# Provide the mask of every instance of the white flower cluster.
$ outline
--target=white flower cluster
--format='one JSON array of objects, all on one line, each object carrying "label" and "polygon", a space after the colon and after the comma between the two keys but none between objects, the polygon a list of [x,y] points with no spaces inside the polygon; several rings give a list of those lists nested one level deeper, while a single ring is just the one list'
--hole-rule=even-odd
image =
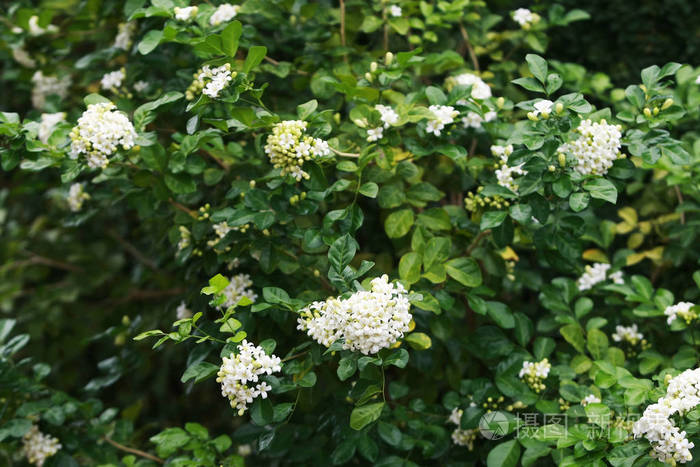
[{"label": "white flower cluster", "polygon": [[299,120],[288,120],[275,124],[272,134],[267,137],[267,142],[264,149],[274,167],[281,168],[281,176],[290,174],[299,182],[302,178],[309,179],[309,174],[302,170],[303,163],[308,160],[330,155],[331,151],[327,142],[321,139],[312,137],[304,134],[307,127],[307,122]]},{"label": "white flower cluster", "polygon": [[65,76],[61,78],[53,76],[45,76],[41,70],[35,72],[32,78],[32,82],[34,85],[32,91],[32,103],[35,108],[40,109],[44,107],[46,102],[46,98],[51,95],[56,95],[63,99],[67,96],[69,88],[71,84],[71,80],[70,76]]},{"label": "white flower cluster", "polygon": [[223,296],[225,297],[225,301],[218,307],[223,310],[236,305],[242,297],[246,297],[254,303],[257,298],[257,294],[250,289],[253,283],[248,274],[239,274],[230,278],[229,283],[222,292]]},{"label": "white flower cluster", "polygon": [[71,185],[67,198],[67,201],[72,212],[80,211],[83,205],[84,201],[89,199],[90,195],[84,191],[83,185],[79,183],[75,183]]},{"label": "white flower cluster", "polygon": [[648,406],[645,410],[642,417],[636,422],[633,428],[634,437],[645,436],[650,442],[653,448],[651,456],[663,462],[671,464],[688,462],[693,459],[690,451],[695,445],[687,440],[685,431],[681,431],[676,427],[671,418],[675,414],[683,415],[700,404],[700,368],[687,370],[669,381],[665,397],[660,398],[656,403]]},{"label": "white flower cluster", "polygon": [[474,442],[476,438],[477,430],[473,429],[464,430],[460,428],[461,418],[463,414],[463,410],[458,408],[454,408],[448,420],[450,422],[457,425],[452,434],[451,437],[454,444],[467,447],[470,452],[474,449]]},{"label": "white flower cluster", "polygon": [[20,64],[25,67],[30,68],[34,68],[36,65],[36,61],[33,59],[31,57],[27,51],[21,47],[14,47],[12,51],[13,58]]},{"label": "white flower cluster", "polygon": [[523,8],[519,8],[512,13],[513,20],[518,23],[522,27],[527,28],[531,25],[538,22],[540,19],[539,15],[530,11],[530,10]]},{"label": "white flower cluster", "polygon": [[593,394],[590,394],[581,400],[581,406],[585,406],[591,403],[600,403],[601,401],[602,400]]},{"label": "white flower cluster", "polygon": [[499,185],[509,189],[515,193],[517,193],[518,187],[514,179],[514,175],[521,176],[528,174],[526,170],[522,169],[523,164],[512,166],[507,166],[508,158],[513,153],[513,146],[511,145],[504,146],[496,145],[492,145],[491,150],[492,154],[500,159],[501,166],[495,172]]},{"label": "white flower cluster", "polygon": [[[222,395],[230,400],[231,407],[238,409],[238,414],[242,415],[247,408],[247,403],[252,403],[254,398],[260,397],[267,398],[267,393],[273,388],[265,382],[258,383],[260,377],[265,374],[270,375],[275,372],[281,371],[281,359],[274,355],[267,355],[262,347],[256,346],[244,340],[237,347],[238,353],[231,353],[230,358],[224,357],[216,382],[221,383]],[[248,383],[257,383],[254,387]]]},{"label": "white flower cluster", "polygon": [[136,25],[134,22],[129,22],[125,23],[120,23],[118,26],[118,33],[115,37],[113,47],[118,49],[129,50],[132,43],[132,38],[134,31],[135,33]]},{"label": "white flower cluster", "polygon": [[231,66],[228,62],[223,65],[218,67],[212,68],[208,65],[202,66],[194,75],[194,79],[186,91],[186,100],[193,100],[197,94],[201,92],[212,98],[217,98],[222,90],[226,88],[233,79],[237,76],[237,72],[231,70]]},{"label": "white flower cluster", "polygon": [[643,340],[644,336],[638,330],[637,324],[633,324],[630,326],[626,326],[616,325],[616,332],[611,336],[615,342],[626,342],[632,345],[636,345]]},{"label": "white flower cluster", "polygon": [[383,130],[398,122],[400,116],[389,106],[379,104],[374,107],[380,114],[383,126],[367,129],[367,141],[370,142],[377,141],[383,137]]},{"label": "white flower cluster", "polygon": [[232,20],[238,13],[240,6],[226,3],[219,6],[215,11],[210,18],[210,24],[213,26],[217,26],[225,22]]},{"label": "white flower cluster", "polygon": [[574,169],[583,175],[605,175],[615,160],[622,156],[620,151],[621,143],[621,126],[608,124],[604,121],[593,123],[588,119],[582,121],[574,131],[579,134],[578,138],[559,147],[557,151],[561,154],[570,153],[576,161]]},{"label": "white flower cluster", "polygon": [[[483,100],[488,98],[492,95],[490,87],[478,76],[472,73],[463,73],[447,79],[449,80],[448,87],[451,85],[471,86],[471,97],[475,99]],[[459,101],[458,104],[463,105]]]},{"label": "white flower cluster", "polygon": [[110,90],[115,89],[121,87],[122,83],[126,76],[124,68],[116,71],[106,73],[101,79],[101,86],[103,90]]},{"label": "white flower cluster", "polygon": [[623,284],[624,280],[622,276],[622,271],[618,271],[607,275],[611,265],[604,263],[595,263],[594,265],[585,265],[585,271],[577,281],[577,286],[579,291],[584,291],[593,288],[595,285],[608,279],[612,280],[616,284]]},{"label": "white flower cluster", "polygon": [[301,310],[298,320],[298,329],[307,332],[309,336],[328,348],[337,339],[344,339],[343,349],[358,351],[366,355],[375,353],[384,348],[390,348],[408,329],[412,317],[406,291],[400,283],[394,284],[389,282],[387,274],[371,280],[371,291],[358,291],[346,299],[329,298],[325,301],[315,302]]},{"label": "white flower cluster", "polygon": [[375,128],[371,128],[367,129],[367,141],[370,142],[376,141],[382,138],[383,136],[383,129],[382,127],[379,127]]},{"label": "white flower cluster", "polygon": [[432,105],[428,108],[435,116],[436,118],[427,122],[426,131],[435,135],[436,136],[440,136],[442,130],[445,126],[454,122],[454,118],[460,113],[451,106],[436,105]]},{"label": "white flower cluster", "polygon": [[53,33],[58,31],[58,26],[50,24],[45,28],[39,26],[39,16],[34,15],[29,18],[28,22],[29,34],[33,36],[37,36],[42,35],[46,33]]},{"label": "white flower cluster", "polygon": [[120,145],[126,151],[134,146],[134,140],[137,136],[134,127],[125,114],[115,110],[116,106],[112,102],[87,105],[87,109],[78,120],[78,124],[72,129],[70,136],[72,141],[70,155],[74,160],[80,154],[86,154],[88,166],[92,168],[106,168],[109,162],[107,157],[115,152]]},{"label": "white flower cluster", "polygon": [[672,324],[678,316],[682,319],[688,324],[699,316],[692,308],[696,305],[690,302],[680,302],[676,304],[671,306],[670,306],[665,309],[664,313],[667,317],[667,324]]},{"label": "white flower cluster", "polygon": [[391,16],[396,17],[401,17],[402,15],[402,10],[400,6],[396,5],[391,5],[389,9]]},{"label": "white flower cluster", "polygon": [[22,451],[30,463],[35,465],[41,467],[47,459],[57,453],[62,447],[58,439],[49,435],[42,433],[36,425],[33,425],[29,431],[23,436],[23,447]]},{"label": "white flower cluster", "polygon": [[41,119],[40,124],[37,135],[40,141],[45,144],[48,144],[48,140],[51,135],[57,124],[65,120],[66,116],[66,112],[60,112],[56,113],[41,113]]},{"label": "white flower cluster", "polygon": [[483,117],[478,113],[471,111],[469,111],[466,116],[462,118],[462,122],[465,128],[480,128],[483,122],[489,122],[495,120],[497,117],[497,113],[494,111],[489,111],[485,113]]},{"label": "white flower cluster", "polygon": [[198,7],[196,6],[183,7],[185,8],[176,7],[174,8],[175,18],[181,21],[189,21],[197,15],[198,11]]},{"label": "white flower cluster", "polygon": [[134,90],[137,92],[141,93],[146,90],[149,86],[149,83],[143,80],[138,80],[140,81],[135,82],[133,86]]},{"label": "white flower cluster", "polygon": [[185,319],[188,318],[192,317],[192,313],[190,309],[189,309],[184,301],[183,302],[182,300],[176,309],[176,316],[177,320]]},{"label": "white flower cluster", "polygon": [[544,359],[538,362],[523,361],[523,366],[519,373],[519,378],[523,379],[534,391],[538,393],[545,389],[545,386],[543,382],[547,377],[551,368],[551,365],[546,357]]},{"label": "white flower cluster", "polygon": [[177,247],[179,252],[191,245],[191,232],[187,227],[180,225],[179,228],[180,238]]}]

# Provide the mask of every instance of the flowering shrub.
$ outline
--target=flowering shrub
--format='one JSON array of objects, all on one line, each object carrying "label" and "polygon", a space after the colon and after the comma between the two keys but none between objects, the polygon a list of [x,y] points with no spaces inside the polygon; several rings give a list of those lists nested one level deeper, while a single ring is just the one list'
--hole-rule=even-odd
[{"label": "flowering shrub", "polygon": [[694,462],[699,434],[698,333],[700,189],[700,68],[673,62],[641,69],[641,82],[613,89],[601,71],[546,58],[550,32],[589,18],[585,11],[542,3],[529,9],[472,1],[207,2],[144,0],[85,2],[51,0],[39,7],[13,0],[0,27],[5,88],[0,109],[0,311],[0,451],[9,464],[133,466],[350,465],[410,466],[423,465],[646,465]]}]

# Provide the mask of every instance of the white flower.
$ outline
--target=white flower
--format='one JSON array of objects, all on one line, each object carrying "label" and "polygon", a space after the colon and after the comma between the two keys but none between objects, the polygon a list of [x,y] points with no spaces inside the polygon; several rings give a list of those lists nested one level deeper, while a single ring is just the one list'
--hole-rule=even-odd
[{"label": "white flower", "polygon": [[679,317],[689,324],[690,322],[698,317],[697,313],[691,309],[696,305],[690,302],[680,302],[672,306],[667,307],[664,312],[665,315],[668,316],[667,320],[667,324],[671,324],[678,317]]},{"label": "white flower", "polygon": [[298,181],[309,178],[309,174],[302,170],[303,162],[330,155],[331,151],[326,141],[306,135],[307,122],[299,120],[287,120],[276,124],[273,128],[273,133],[267,137],[267,141],[264,149],[274,167],[281,168],[281,176],[290,174]]},{"label": "white flower", "polygon": [[63,99],[67,97],[69,88],[71,84],[71,80],[70,76],[65,76],[59,79],[58,77],[52,76],[45,76],[41,70],[35,72],[32,78],[32,81],[34,85],[32,91],[32,103],[35,108],[40,109],[44,107],[46,103],[46,98],[51,95],[56,95]]},{"label": "white flower", "polygon": [[541,99],[533,104],[534,109],[533,114],[536,116],[542,114],[543,116],[547,116],[551,114],[552,108],[554,104],[552,101],[548,100]]},{"label": "white flower", "polygon": [[46,28],[42,28],[38,23],[39,19],[35,14],[28,19],[29,34],[33,36],[38,36],[50,32],[58,32],[58,27],[50,24]]},{"label": "white flower", "polygon": [[618,284],[624,284],[623,272],[619,270],[609,275],[609,279],[613,281],[613,283]]},{"label": "white flower", "polygon": [[449,422],[455,424],[459,426],[461,423],[461,419],[463,414],[463,410],[458,408],[459,407],[455,407],[452,411],[448,419]]},{"label": "white flower", "polygon": [[210,18],[210,23],[213,27],[229,21],[233,19],[238,13],[240,6],[226,3],[219,6],[215,11]]},{"label": "white flower", "polygon": [[616,326],[616,332],[611,336],[615,342],[627,342],[632,345],[635,345],[640,342],[643,338],[643,334],[639,333],[637,323],[627,327],[620,325]]},{"label": "white flower", "polygon": [[231,66],[228,62],[223,65],[218,67],[212,68],[208,65],[203,66],[195,75],[195,79],[191,84],[186,93],[187,100],[193,100],[196,93],[200,91],[211,98],[217,98],[222,90],[225,89],[237,74],[231,71]]},{"label": "white flower", "polygon": [[242,415],[247,408],[247,404],[252,403],[254,398],[260,397],[267,398],[267,392],[273,389],[267,383],[262,382],[253,386],[248,383],[258,383],[260,377],[266,374],[270,375],[275,372],[281,371],[281,359],[274,355],[267,355],[262,347],[256,346],[244,340],[237,347],[238,353],[231,353],[229,357],[223,357],[223,362],[217,376],[217,382],[221,384],[222,395],[228,398],[232,408],[238,409],[238,414]]},{"label": "white flower", "polygon": [[13,57],[18,63],[27,68],[34,68],[36,65],[36,60],[32,59],[28,52],[21,47],[17,47],[12,49],[12,53]]},{"label": "white flower", "polygon": [[695,84],[700,84],[700,74],[695,80]]},{"label": "white flower", "polygon": [[41,113],[41,120],[37,136],[42,143],[48,144],[48,140],[57,124],[65,120],[66,116],[66,112],[60,112],[56,113]]},{"label": "white flower", "polygon": [[198,11],[198,7],[196,6],[183,7],[185,8],[175,7],[174,10],[175,16],[177,20],[184,21],[189,21],[197,15]]},{"label": "white flower", "polygon": [[307,332],[314,340],[327,347],[339,339],[344,339],[343,348],[352,351],[358,351],[366,355],[376,353],[383,348],[390,348],[408,329],[412,317],[406,291],[400,283],[395,284],[388,282],[388,276],[384,275],[371,281],[371,291],[358,291],[346,299],[329,298],[322,302],[314,302],[299,312],[298,329]]},{"label": "white flower", "polygon": [[402,8],[397,5],[391,5],[389,10],[392,17],[398,17],[402,16]]},{"label": "white flower", "polygon": [[[602,263],[596,263],[593,265],[586,265],[584,274],[577,280],[578,291],[584,291],[590,289],[597,284],[606,280],[608,271],[612,267],[608,264]],[[609,276],[613,278],[614,273]],[[615,276],[616,279],[619,276]]]},{"label": "white flower", "polygon": [[248,456],[252,453],[252,449],[250,445],[251,444],[242,444],[237,447],[237,454],[240,456],[244,457]]},{"label": "white flower", "polygon": [[23,446],[22,451],[29,463],[34,464],[38,467],[41,467],[47,459],[57,453],[62,447],[58,439],[49,435],[40,432],[37,426],[33,425],[29,431],[23,437]]},{"label": "white flower", "polygon": [[687,441],[686,432],[678,429],[672,418],[676,414],[682,416],[700,404],[700,368],[687,370],[670,380],[665,396],[661,398],[654,404],[649,405],[645,410],[642,417],[636,422],[633,428],[634,437],[645,436],[651,444],[652,448],[651,456],[662,462],[672,464],[689,462],[692,458],[690,451],[695,445],[691,442]]},{"label": "white flower", "polygon": [[129,50],[132,43],[132,36],[136,28],[136,24],[133,22],[129,22],[127,23],[120,23],[118,26],[118,33],[115,37],[113,47],[118,49]]},{"label": "white flower", "polygon": [[192,317],[192,313],[191,311],[187,306],[184,301],[181,301],[177,308],[176,309],[176,316],[177,320],[185,319],[188,318]]},{"label": "white flower", "polygon": [[139,80],[133,84],[133,87],[136,92],[141,93],[146,90],[149,86],[149,83],[143,80]]},{"label": "white flower", "polygon": [[76,212],[81,210],[84,201],[90,198],[90,195],[84,192],[83,185],[79,183],[75,183],[71,185],[67,199],[71,211]]},{"label": "white flower", "polygon": [[518,186],[514,179],[514,175],[521,176],[526,175],[527,171],[522,168],[524,164],[520,164],[516,166],[507,166],[508,158],[513,153],[513,146],[511,145],[506,146],[492,145],[490,149],[493,155],[500,158],[501,167],[495,171],[495,173],[499,185],[509,189],[517,194]]},{"label": "white flower", "polygon": [[376,105],[375,108],[381,115],[381,119],[385,128],[390,128],[388,127],[397,123],[399,119],[399,115],[389,106],[381,105]]},{"label": "white flower", "polygon": [[585,406],[591,403],[600,403],[601,401],[602,400],[593,394],[590,394],[587,396],[582,400],[581,401],[581,406]]},{"label": "white flower", "polygon": [[462,122],[465,128],[480,128],[483,122],[488,122],[496,119],[497,115],[495,111],[489,111],[485,113],[483,117],[479,114],[473,111],[469,111],[466,116],[462,118]]},{"label": "white flower", "polygon": [[589,120],[583,120],[575,131],[580,135],[577,139],[560,146],[557,151],[562,154],[568,153],[573,155],[576,164],[574,169],[584,175],[605,175],[615,160],[621,156],[620,150],[621,144],[621,126],[607,124],[604,119],[599,123],[593,123]]},{"label": "white flower", "polygon": [[121,87],[122,83],[125,78],[125,71],[122,67],[122,69],[115,71],[107,73],[102,77],[101,82],[101,86],[103,90],[108,90],[115,89]]},{"label": "white flower", "polygon": [[104,168],[110,163],[107,157],[117,151],[119,146],[126,150],[132,148],[137,135],[133,126],[125,114],[116,111],[116,107],[112,102],[107,103],[91,104],[79,119],[77,124],[70,133],[71,143],[70,157],[74,159],[80,154],[85,154],[89,168],[95,168],[99,167]]},{"label": "white flower", "polygon": [[378,128],[373,128],[367,129],[367,141],[370,142],[376,141],[382,138],[383,136],[383,128],[381,127],[376,127]]},{"label": "white flower", "polygon": [[218,307],[223,310],[236,305],[237,305],[241,298],[246,297],[252,302],[256,302],[257,296],[250,288],[253,284],[253,283],[248,274],[239,274],[230,278],[229,283],[222,292],[222,293],[225,298],[224,302]]},{"label": "white flower", "polygon": [[177,246],[178,252],[188,247],[191,243],[191,232],[184,226],[180,225],[179,227],[180,239]]},{"label": "white flower", "polygon": [[482,100],[488,98],[492,95],[490,87],[479,77],[472,73],[462,73],[462,74],[455,76],[450,79],[450,83],[463,86],[471,86],[471,98]]},{"label": "white flower", "polygon": [[524,361],[522,368],[519,373],[519,378],[523,379],[534,391],[538,393],[545,389],[543,382],[547,377],[551,368],[551,365],[546,357],[544,359],[538,362],[534,362]]},{"label": "white flower", "polygon": [[445,126],[454,122],[454,118],[460,113],[451,106],[436,105],[432,105],[428,108],[435,116],[436,118],[427,122],[426,131],[435,135],[436,136],[440,136],[442,130]]},{"label": "white flower", "polygon": [[513,12],[513,20],[522,26],[534,22],[535,17],[533,13],[529,10],[524,8],[519,8]]}]

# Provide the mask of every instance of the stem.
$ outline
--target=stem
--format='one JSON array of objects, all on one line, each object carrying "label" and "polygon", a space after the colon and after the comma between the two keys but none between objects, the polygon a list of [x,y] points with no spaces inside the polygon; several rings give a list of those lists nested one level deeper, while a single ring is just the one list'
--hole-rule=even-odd
[{"label": "stem", "polygon": [[192,210],[177,202],[170,198],[168,202],[176,208],[186,213],[193,218],[196,219],[198,218],[196,211]]},{"label": "stem", "polygon": [[[678,199],[679,204],[682,204],[684,201],[682,194],[677,184],[674,187],[677,199]],[[685,213],[681,211],[680,215],[681,225],[685,224]]]},{"label": "stem", "polygon": [[143,451],[125,446],[105,436],[103,440],[120,450],[141,456],[142,457],[153,461],[161,464],[165,464],[165,461],[155,456]]},{"label": "stem", "polygon": [[[265,56],[264,59],[265,60],[270,63],[276,66],[280,66],[280,62],[270,57]],[[309,73],[303,70],[295,69],[295,72],[300,75],[304,75],[305,76],[309,74]]]},{"label": "stem", "polygon": [[336,154],[340,156],[348,157],[359,158],[360,156],[360,154],[356,153],[351,153],[340,151],[334,148],[330,147],[331,150]]},{"label": "stem", "polygon": [[477,57],[471,45],[468,33],[462,22],[459,23],[461,33],[466,47],[468,51],[471,61],[475,71],[480,72],[480,69]]},{"label": "stem", "polygon": [[382,12],[383,20],[384,24],[383,33],[383,44],[385,52],[389,51],[388,45],[389,37],[389,26],[387,20],[387,9],[386,4],[385,2]]},{"label": "stem", "polygon": [[[345,23],[345,5],[344,0],[340,0],[340,28],[341,44],[344,48],[346,46]],[[348,57],[345,53],[343,57],[346,64],[348,62]]]},{"label": "stem", "polygon": [[117,241],[125,250],[140,262],[144,264],[149,268],[154,271],[158,272],[159,269],[156,263],[152,260],[144,256],[139,250],[126,240],[122,237],[115,231],[111,229],[107,229],[107,234]]},{"label": "stem", "polygon": [[466,253],[468,257],[471,253],[478,245],[483,238],[491,233],[491,229],[488,229],[481,232],[477,235],[469,246],[466,252]]},{"label": "stem", "polygon": [[310,351],[308,350],[301,352],[285,358],[281,360],[282,363],[307,354]]}]

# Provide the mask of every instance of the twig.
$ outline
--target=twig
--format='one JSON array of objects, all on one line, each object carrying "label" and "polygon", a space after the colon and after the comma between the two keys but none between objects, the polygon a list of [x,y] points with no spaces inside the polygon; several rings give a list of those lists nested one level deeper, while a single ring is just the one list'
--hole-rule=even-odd
[{"label": "twig", "polygon": [[[345,22],[345,4],[344,0],[340,0],[340,28],[341,44],[344,49],[346,45]],[[348,63],[348,58],[347,53],[343,55],[345,63]]]},{"label": "twig", "polygon": [[382,11],[383,20],[384,24],[383,31],[383,43],[385,52],[389,51],[388,43],[389,45],[389,25],[387,19],[387,8],[386,4],[385,4]]},{"label": "twig", "polygon": [[470,42],[468,33],[462,22],[459,23],[460,31],[471,59],[473,67],[474,67],[475,71],[480,72],[480,69],[477,57],[472,47]]},{"label": "twig", "polygon": [[281,360],[281,362],[285,362],[293,359],[304,355],[308,353],[310,351],[308,350],[292,355]]},{"label": "twig", "polygon": [[219,165],[227,172],[230,170],[230,166],[226,163],[219,159],[218,157],[203,149],[200,149],[200,152],[208,156],[212,159]]},{"label": "twig", "polygon": [[481,240],[492,232],[490,228],[481,232],[477,235],[469,246],[466,252],[466,255],[469,256],[473,250],[477,247]]},{"label": "twig", "polygon": [[144,264],[148,267],[154,271],[158,271],[159,269],[156,263],[152,260],[146,257],[135,247],[116,232],[112,229],[107,229],[107,234],[113,238],[130,254],[140,262]]},{"label": "twig", "polygon": [[175,208],[184,212],[191,216],[192,218],[197,219],[198,217],[196,211],[192,210],[177,202],[170,198],[169,203],[175,207]]},{"label": "twig", "polygon": [[40,264],[72,272],[82,272],[84,268],[67,263],[42,256],[29,251],[26,252],[32,255],[29,259],[15,262],[7,265],[8,269],[11,269],[24,266],[25,265]]},{"label": "twig", "polygon": [[[681,205],[684,201],[682,194],[677,184],[674,187],[677,198],[679,202]],[[682,210],[680,213],[680,218],[682,226],[684,223],[685,225],[685,214]]]},{"label": "twig", "polygon": [[146,300],[179,295],[184,293],[186,289],[180,288],[171,288],[173,289],[159,290],[136,290],[129,292],[129,294],[118,300],[109,303],[114,306],[137,300]]},{"label": "twig", "polygon": [[[265,60],[270,63],[276,66],[280,66],[280,62],[270,57],[265,56],[264,59]],[[306,76],[310,74],[309,73],[303,70],[296,69],[294,70],[297,74]]]},{"label": "twig", "polygon": [[142,457],[153,461],[161,464],[165,464],[165,461],[155,456],[143,451],[125,446],[105,436],[103,440],[120,450],[141,456]]},{"label": "twig", "polygon": [[360,158],[360,154],[356,153],[351,153],[340,151],[334,148],[330,147],[331,150],[338,155],[346,157]]}]

